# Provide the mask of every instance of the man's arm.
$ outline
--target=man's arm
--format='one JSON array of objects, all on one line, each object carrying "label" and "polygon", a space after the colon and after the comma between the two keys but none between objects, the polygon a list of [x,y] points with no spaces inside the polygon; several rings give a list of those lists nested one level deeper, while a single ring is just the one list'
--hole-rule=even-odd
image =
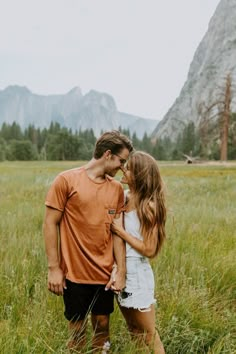
[{"label": "man's arm", "polygon": [[[120,291],[125,287],[126,265],[125,259],[126,255],[126,252],[125,243],[121,238],[116,235],[113,234],[113,241],[114,245],[113,248],[116,265],[116,269],[115,270],[112,274],[111,278],[109,282],[106,286],[107,289],[111,288],[112,290],[116,291]],[[115,218],[118,223],[122,225],[123,220],[122,218],[122,214],[116,214],[114,218]]]},{"label": "man's arm", "polygon": [[117,266],[117,271],[115,279],[114,286],[116,291],[120,291],[125,287],[126,269],[126,264],[125,257],[126,253],[125,242],[120,238],[116,236],[118,235],[113,235],[114,241],[114,253]]},{"label": "man's arm", "polygon": [[58,236],[59,238],[58,231],[58,225],[60,221],[62,216],[62,212],[58,210],[48,207],[46,208],[45,216],[43,226],[43,231],[45,243],[45,247],[48,263],[48,290],[58,295],[63,295],[63,288],[65,288],[65,280],[64,275],[59,263]]}]

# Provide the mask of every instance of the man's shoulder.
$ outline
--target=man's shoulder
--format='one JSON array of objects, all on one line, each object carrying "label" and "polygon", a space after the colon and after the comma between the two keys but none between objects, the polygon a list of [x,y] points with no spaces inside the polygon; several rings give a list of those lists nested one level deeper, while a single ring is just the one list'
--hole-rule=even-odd
[{"label": "man's shoulder", "polygon": [[63,171],[61,173],[60,172],[58,176],[61,176],[65,178],[65,179],[70,178],[76,177],[77,176],[83,173],[84,169],[83,166],[81,167],[79,167]]}]

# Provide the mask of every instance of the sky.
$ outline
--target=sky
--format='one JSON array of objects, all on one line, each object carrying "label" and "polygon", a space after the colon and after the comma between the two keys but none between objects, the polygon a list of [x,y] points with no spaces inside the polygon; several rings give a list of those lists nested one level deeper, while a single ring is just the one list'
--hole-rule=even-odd
[{"label": "sky", "polygon": [[84,95],[92,89],[109,94],[113,97],[119,111],[157,120],[161,120],[178,96],[187,78],[189,67],[198,46],[207,30],[209,22],[220,0],[30,0],[0,0],[0,91],[11,85],[25,86],[34,93],[43,95],[56,94],[65,94],[78,85]]}]

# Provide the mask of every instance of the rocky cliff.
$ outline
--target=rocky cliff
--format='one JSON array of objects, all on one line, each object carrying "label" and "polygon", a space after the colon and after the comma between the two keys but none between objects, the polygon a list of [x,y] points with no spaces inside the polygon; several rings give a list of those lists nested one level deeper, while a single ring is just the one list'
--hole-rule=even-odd
[{"label": "rocky cliff", "polygon": [[29,124],[33,124],[37,127],[44,128],[48,128],[52,121],[60,123],[61,126],[65,126],[75,131],[83,130],[92,128],[97,137],[102,131],[121,128],[130,130],[132,135],[135,131],[139,138],[143,138],[145,131],[149,136],[157,124],[156,120],[147,119],[124,113],[118,111],[114,100],[110,95],[92,90],[89,93],[82,95],[80,88],[76,87],[64,95],[53,95],[45,96],[35,94],[25,87],[15,86],[10,86],[0,92],[0,127],[4,121],[10,124],[14,121],[18,123],[24,130]]},{"label": "rocky cliff", "polygon": [[[227,74],[231,74],[232,86],[236,83],[236,0],[221,0],[217,7],[215,12],[210,21],[207,32],[198,47],[196,51],[189,69],[187,79],[178,97],[163,119],[159,122],[152,135],[154,139],[161,137],[167,136],[174,140],[187,124],[192,121],[198,126],[202,118],[202,111],[201,107],[208,107],[219,99],[220,92],[224,89]],[[231,110],[236,111],[236,100],[232,100]]]}]

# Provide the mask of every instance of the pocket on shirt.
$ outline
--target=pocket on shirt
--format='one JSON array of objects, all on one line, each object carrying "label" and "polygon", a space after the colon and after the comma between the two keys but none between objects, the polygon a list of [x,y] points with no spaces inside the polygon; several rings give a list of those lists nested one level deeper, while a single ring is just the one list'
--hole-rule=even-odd
[{"label": "pocket on shirt", "polygon": [[116,215],[116,208],[113,206],[106,206],[105,209],[105,223],[107,224],[111,224],[113,220],[115,215]]}]

